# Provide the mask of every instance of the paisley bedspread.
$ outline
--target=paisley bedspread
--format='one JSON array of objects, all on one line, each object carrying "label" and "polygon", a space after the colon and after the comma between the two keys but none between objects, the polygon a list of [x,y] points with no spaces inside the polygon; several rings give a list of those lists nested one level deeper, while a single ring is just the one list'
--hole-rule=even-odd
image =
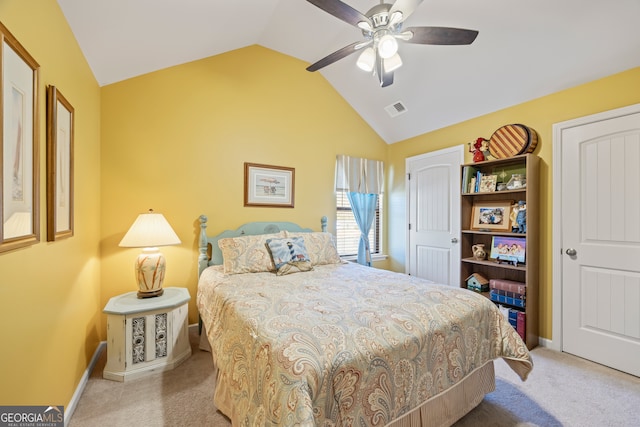
[{"label": "paisley bedspread", "polygon": [[534,365],[525,344],[491,301],[468,290],[436,284],[403,274],[348,263],[315,266],[312,271],[280,276],[270,273],[224,274],[219,266],[208,267],[202,274],[198,288],[197,302],[218,372],[214,401],[217,407],[230,418],[234,426],[383,426],[411,411],[422,403],[453,386],[489,361],[501,356],[524,381]]}]

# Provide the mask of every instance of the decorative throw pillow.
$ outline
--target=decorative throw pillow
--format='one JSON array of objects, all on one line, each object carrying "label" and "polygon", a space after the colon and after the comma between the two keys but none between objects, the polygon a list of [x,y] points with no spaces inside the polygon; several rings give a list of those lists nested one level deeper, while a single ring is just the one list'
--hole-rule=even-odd
[{"label": "decorative throw pillow", "polygon": [[266,241],[271,238],[284,237],[284,232],[282,232],[271,234],[254,235],[228,238],[223,238],[218,241],[218,245],[222,253],[224,269],[224,274],[232,274],[262,272],[272,272],[276,270],[270,254],[266,246]]},{"label": "decorative throw pillow", "polygon": [[304,238],[305,245],[307,249],[312,265],[336,264],[343,263],[338,253],[332,234],[327,232],[291,232],[285,231],[285,237],[300,237]]},{"label": "decorative throw pillow", "polygon": [[283,275],[303,271],[308,271],[313,269],[305,245],[304,239],[300,237],[294,237],[292,238],[273,238],[266,241],[272,257],[276,270],[276,275]]}]

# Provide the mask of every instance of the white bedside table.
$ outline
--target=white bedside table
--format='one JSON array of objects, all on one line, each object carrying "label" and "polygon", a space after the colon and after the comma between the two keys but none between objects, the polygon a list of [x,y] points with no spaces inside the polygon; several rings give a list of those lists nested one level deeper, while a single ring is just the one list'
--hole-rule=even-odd
[{"label": "white bedside table", "polygon": [[135,291],[111,298],[102,311],[107,314],[107,362],[103,372],[103,378],[118,381],[128,380],[150,373],[172,369],[177,366],[191,355],[191,349],[188,333],[188,303],[190,296],[186,288],[169,287],[164,289],[164,294],[157,297],[139,299]]}]

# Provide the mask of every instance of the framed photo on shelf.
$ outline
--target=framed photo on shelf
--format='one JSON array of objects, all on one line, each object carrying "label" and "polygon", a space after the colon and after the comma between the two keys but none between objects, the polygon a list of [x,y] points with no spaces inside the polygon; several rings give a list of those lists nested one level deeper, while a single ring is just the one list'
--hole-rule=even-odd
[{"label": "framed photo on shelf", "polygon": [[294,208],[295,177],[295,169],[286,167],[249,163],[245,163],[244,180],[244,206],[279,207]]},{"label": "framed photo on shelf", "polygon": [[38,83],[39,65],[35,60],[4,26],[0,22],[0,39],[2,43],[0,50],[1,85],[0,90],[2,101],[0,126],[2,133],[0,140],[0,158],[3,162],[0,166],[2,189],[0,193],[0,252],[7,251],[37,243],[40,239],[39,202],[39,180]]},{"label": "framed photo on shelf", "polygon": [[494,192],[496,191],[497,175],[483,175],[480,179],[479,189],[478,193]]},{"label": "framed photo on shelf", "polygon": [[470,228],[474,230],[499,231],[509,231],[511,228],[510,213],[512,201],[508,200],[496,201],[492,202],[488,201],[477,202],[473,204],[471,223]]},{"label": "framed photo on shelf", "polygon": [[522,263],[525,263],[526,259],[526,238],[498,236],[493,236],[491,247],[490,258],[502,261]]},{"label": "framed photo on shelf", "polygon": [[73,161],[74,143],[74,108],[55,86],[48,86],[47,91],[47,241],[53,241],[73,236],[74,228],[74,165]]}]

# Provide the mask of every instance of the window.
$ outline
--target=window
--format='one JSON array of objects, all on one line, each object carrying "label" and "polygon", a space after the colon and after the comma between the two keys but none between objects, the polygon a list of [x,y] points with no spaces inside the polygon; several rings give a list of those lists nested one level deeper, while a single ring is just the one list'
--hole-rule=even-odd
[{"label": "window", "polygon": [[[338,252],[340,256],[356,256],[358,251],[360,232],[354,217],[347,195],[347,191],[337,191],[337,200],[336,243]],[[376,209],[376,214],[372,224],[369,236],[371,255],[381,253],[382,217],[382,194],[379,194]]]}]

